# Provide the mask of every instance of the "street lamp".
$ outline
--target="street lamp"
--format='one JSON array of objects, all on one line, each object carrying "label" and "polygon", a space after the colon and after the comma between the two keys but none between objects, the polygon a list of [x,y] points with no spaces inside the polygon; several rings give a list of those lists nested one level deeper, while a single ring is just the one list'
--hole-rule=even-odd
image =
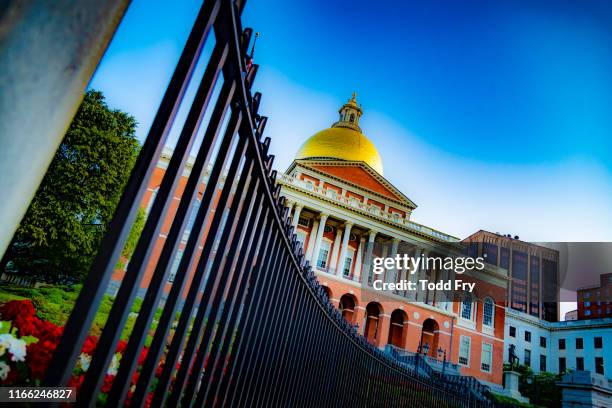
[{"label": "street lamp", "polygon": [[445,372],[446,360],[446,350],[439,347],[438,351],[437,349],[438,357],[441,358],[442,356],[443,360],[442,374],[443,376]]},{"label": "street lamp", "polygon": [[426,343],[425,344],[423,347],[424,355],[427,356],[429,351],[430,346],[428,345],[430,344]]}]

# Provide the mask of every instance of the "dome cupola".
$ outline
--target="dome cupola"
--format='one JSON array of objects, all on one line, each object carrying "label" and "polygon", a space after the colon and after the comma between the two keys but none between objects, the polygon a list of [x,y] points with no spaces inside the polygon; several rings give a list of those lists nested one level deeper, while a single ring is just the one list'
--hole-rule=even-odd
[{"label": "dome cupola", "polygon": [[305,141],[295,156],[296,159],[324,159],[354,161],[361,161],[365,163],[381,175],[383,175],[383,167],[381,157],[373,143],[361,132],[359,121],[363,112],[356,100],[356,95],[354,92],[352,96],[339,110],[339,120],[330,127],[315,134]]}]

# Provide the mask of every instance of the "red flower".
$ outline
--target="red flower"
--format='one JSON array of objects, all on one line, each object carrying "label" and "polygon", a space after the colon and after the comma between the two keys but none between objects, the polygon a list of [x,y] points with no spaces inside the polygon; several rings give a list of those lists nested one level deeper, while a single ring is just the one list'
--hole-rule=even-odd
[{"label": "red flower", "polygon": [[75,387],[78,392],[78,390],[84,381],[84,377],[85,376],[81,375],[77,377],[74,377],[76,376],[71,377],[68,383],[68,387]]},{"label": "red flower", "polygon": [[26,360],[30,369],[32,379],[42,379],[52,357],[57,344],[50,341],[42,339],[27,346]]},{"label": "red flower", "polygon": [[140,373],[141,372],[138,371],[134,372],[131,382],[131,385],[136,385],[138,381]]},{"label": "red flower", "polygon": [[34,316],[36,312],[33,304],[31,300],[25,299],[27,300],[13,300],[6,303],[0,306],[0,316],[5,320],[15,320],[19,316]]},{"label": "red flower", "polygon": [[149,407],[151,407],[154,395],[153,391],[152,393],[151,391],[147,396],[144,403],[144,406],[148,408]]},{"label": "red flower", "polygon": [[57,326],[50,322],[46,321],[41,321],[41,325],[39,331],[39,338],[47,340],[58,343],[62,335],[63,331],[63,327]]},{"label": "red flower", "polygon": [[117,347],[116,352],[121,353],[123,353],[124,352],[127,345],[127,342],[123,340],[120,340],[117,345]]},{"label": "red flower", "polygon": [[88,335],[86,339],[81,352],[89,355],[92,355],[96,348],[98,339],[94,336],[90,335]]},{"label": "red flower", "polygon": [[147,357],[148,349],[149,348],[145,347],[141,350],[141,352],[138,359],[138,365],[142,365]]},{"label": "red flower", "polygon": [[133,397],[133,391],[129,390],[128,391],[124,404],[124,406],[130,406],[131,402],[131,398]]},{"label": "red flower", "polygon": [[42,321],[38,317],[29,315],[19,315],[14,319],[13,324],[18,330],[20,336],[30,336],[39,337],[39,332],[42,325]]},{"label": "red flower", "polygon": [[101,390],[103,393],[107,393],[110,392],[115,376],[107,374],[104,378],[104,381]]}]

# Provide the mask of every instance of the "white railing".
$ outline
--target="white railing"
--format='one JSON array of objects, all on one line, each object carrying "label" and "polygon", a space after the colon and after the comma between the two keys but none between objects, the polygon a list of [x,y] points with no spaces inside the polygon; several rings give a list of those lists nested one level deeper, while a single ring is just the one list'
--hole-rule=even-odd
[{"label": "white railing", "polygon": [[280,174],[278,178],[280,181],[317,194],[349,206],[359,209],[377,217],[408,227],[416,231],[422,232],[439,239],[451,242],[457,240],[450,236],[433,229],[413,222],[408,220],[397,213],[383,211],[378,206],[365,204],[352,197],[343,197],[334,190],[318,186],[311,182],[298,179],[294,177],[284,174]]}]

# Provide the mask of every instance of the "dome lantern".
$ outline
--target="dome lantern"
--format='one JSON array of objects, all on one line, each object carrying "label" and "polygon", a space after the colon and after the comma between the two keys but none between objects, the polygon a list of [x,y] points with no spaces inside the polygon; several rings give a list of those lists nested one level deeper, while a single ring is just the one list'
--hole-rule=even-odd
[{"label": "dome lantern", "polygon": [[333,124],[332,127],[345,127],[353,129],[361,132],[359,125],[359,120],[362,114],[361,106],[358,105],[356,99],[356,92],[353,92],[351,99],[340,108],[339,112],[340,116],[338,121]]},{"label": "dome lantern", "polygon": [[361,161],[365,163],[381,175],[383,175],[383,167],[381,157],[373,143],[362,133],[358,124],[363,111],[356,101],[356,94],[353,93],[352,98],[339,109],[340,119],[330,127],[319,132],[307,139],[298,151],[295,157],[297,159]]}]

